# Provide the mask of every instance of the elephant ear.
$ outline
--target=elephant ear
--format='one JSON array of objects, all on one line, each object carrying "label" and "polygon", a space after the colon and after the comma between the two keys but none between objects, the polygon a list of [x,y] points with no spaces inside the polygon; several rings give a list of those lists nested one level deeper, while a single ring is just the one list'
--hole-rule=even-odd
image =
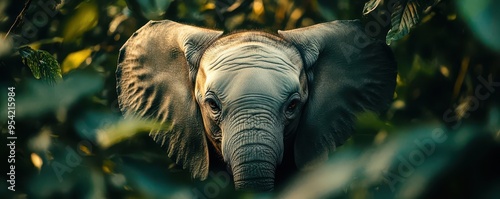
[{"label": "elephant ear", "polygon": [[297,47],[303,58],[306,72],[308,79],[309,97],[303,111],[298,128],[294,145],[295,160],[298,167],[303,169],[326,160],[336,147],[344,143],[352,133],[357,113],[365,111],[371,111],[378,113],[385,111],[391,103],[396,82],[397,67],[393,55],[389,47],[383,42],[367,36],[362,25],[357,19],[353,21],[335,21],[298,29],[283,31],[278,31],[280,35]]},{"label": "elephant ear", "polygon": [[205,48],[223,33],[222,32],[194,27],[166,20],[164,21],[152,21],[148,23],[132,35],[120,50],[116,75],[119,106],[125,117],[137,117],[143,119],[148,119],[167,125],[168,129],[157,130],[151,131],[150,135],[167,150],[168,156],[178,164],[192,173],[193,178],[205,179],[208,173],[208,150],[200,111],[194,96],[194,81],[198,67],[198,63]]}]

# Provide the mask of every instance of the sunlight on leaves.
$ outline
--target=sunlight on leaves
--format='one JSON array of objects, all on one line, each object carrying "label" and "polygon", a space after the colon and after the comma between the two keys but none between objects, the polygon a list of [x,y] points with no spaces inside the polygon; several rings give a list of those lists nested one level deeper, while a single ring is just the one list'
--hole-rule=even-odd
[{"label": "sunlight on leaves", "polygon": [[103,163],[102,168],[103,172],[106,173],[113,173],[115,167],[115,163],[114,162],[109,160],[105,160]]},{"label": "sunlight on leaves", "polygon": [[357,119],[355,124],[355,128],[359,130],[362,129],[383,129],[388,127],[379,117],[378,115],[372,112],[364,112],[357,115]]},{"label": "sunlight on leaves", "polygon": [[85,49],[71,53],[65,58],[62,64],[62,71],[64,74],[79,67],[91,54],[93,51],[89,48],[87,49]]},{"label": "sunlight on leaves", "polygon": [[262,1],[263,0],[256,0],[258,1],[254,1],[252,8],[254,13],[257,15],[262,15],[264,12],[264,5]]},{"label": "sunlight on leaves", "polygon": [[167,125],[162,125],[158,123],[144,120],[134,119],[125,119],[113,124],[112,124],[97,131],[97,135],[96,139],[99,145],[103,148],[107,148],[122,141],[130,138],[134,136],[139,133],[148,133],[152,130],[163,129],[167,129]]},{"label": "sunlight on leaves", "polygon": [[39,170],[40,170],[43,164],[43,162],[41,158],[35,153],[31,153],[31,161],[34,166]]},{"label": "sunlight on leaves", "polygon": [[82,144],[78,146],[79,151],[83,153],[84,155],[88,155],[87,156],[92,154],[91,148],[90,148],[87,146]]},{"label": "sunlight on leaves", "polygon": [[388,132],[383,130],[381,131],[379,131],[376,135],[373,141],[374,145],[378,145],[383,143],[386,139],[388,136]]},{"label": "sunlight on leaves", "polygon": [[29,67],[33,75],[37,79],[41,79],[49,85],[53,85],[62,80],[61,70],[59,64],[55,58],[49,53],[45,51],[41,50],[34,50],[27,46],[28,47],[23,47],[18,50],[22,58],[24,64]]},{"label": "sunlight on leaves", "polygon": [[51,137],[52,131],[47,127],[43,127],[39,134],[35,137],[29,140],[28,145],[29,146],[31,150],[38,151],[45,151],[49,150],[50,146],[52,142]]},{"label": "sunlight on leaves", "polygon": [[401,109],[405,107],[406,105],[404,101],[402,100],[397,100],[393,102],[392,107],[395,109]]},{"label": "sunlight on leaves", "polygon": [[449,77],[450,71],[447,66],[443,65],[440,66],[440,71],[443,76],[445,77]]},{"label": "sunlight on leaves", "polygon": [[[3,56],[8,56],[13,50],[14,52],[13,45],[13,41],[12,37],[8,37],[4,39],[2,39],[2,42],[0,42],[0,58],[5,57]],[[3,38],[5,37],[5,34],[1,32],[0,33],[0,38]]]},{"label": "sunlight on leaves", "polygon": [[40,40],[29,44],[28,46],[36,50],[40,49],[41,46],[46,44],[61,43],[63,42],[63,38],[61,37],[52,37],[54,38]]},{"label": "sunlight on leaves", "polygon": [[412,65],[411,69],[408,74],[406,80],[410,82],[410,81],[414,81],[418,79],[418,77],[422,76],[426,76],[429,77],[435,74],[435,73],[438,69],[438,67],[434,65],[432,61],[427,61],[425,60],[418,54],[413,57],[411,66]]},{"label": "sunlight on leaves", "polygon": [[382,0],[371,0],[366,3],[365,4],[363,10],[363,14],[366,15],[368,14],[377,8],[379,4],[380,4]]},{"label": "sunlight on leaves", "polygon": [[[310,172],[300,174],[277,198],[292,198],[296,199],[309,198],[329,198],[328,196],[341,194],[343,192],[343,188],[349,186],[349,181],[354,178],[355,171],[358,169],[356,165],[358,161],[353,157],[358,156],[350,151],[342,154],[338,154],[332,164],[322,166]],[[342,162],[342,164],[338,163]]]},{"label": "sunlight on leaves", "polygon": [[75,41],[76,39],[80,37],[86,32],[92,29],[97,25],[99,16],[97,4],[93,1],[83,2],[76,8],[74,12],[64,26],[63,34],[64,42],[67,43]]}]

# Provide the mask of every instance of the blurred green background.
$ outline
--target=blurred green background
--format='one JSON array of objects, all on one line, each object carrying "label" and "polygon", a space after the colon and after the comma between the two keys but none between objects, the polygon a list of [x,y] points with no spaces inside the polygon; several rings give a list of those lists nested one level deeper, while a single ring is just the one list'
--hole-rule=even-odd
[{"label": "blurred green background", "polygon": [[[370,1],[378,3],[374,10],[364,15],[366,0],[222,0],[218,1],[204,0],[183,1],[137,0],[84,1],[74,0],[51,1],[39,0],[26,1],[0,0],[0,119],[3,144],[8,143],[7,107],[8,87],[15,86],[16,118],[16,192],[8,191],[7,167],[0,177],[0,198],[250,198],[451,198],[500,198],[500,12],[500,3],[494,0],[390,1]],[[381,30],[374,37],[389,41],[398,63],[397,86],[392,107],[381,118],[367,112],[359,115],[355,134],[326,164],[312,171],[302,172],[277,188],[273,193],[234,192],[225,172],[212,172],[208,180],[201,182],[190,179],[188,174],[166,158],[166,153],[146,135],[153,124],[140,121],[123,120],[117,105],[114,74],[119,49],[131,34],[149,20],[167,19],[203,27],[226,30],[257,29],[272,31],[302,27],[333,20],[360,19],[370,28],[375,22]],[[403,21],[402,31],[397,38],[385,35],[394,25],[387,22],[398,6],[414,5],[418,12],[409,13],[410,18],[392,17],[392,21]],[[1,157],[6,161],[10,150],[4,145]],[[410,30],[405,24],[414,26]]]}]

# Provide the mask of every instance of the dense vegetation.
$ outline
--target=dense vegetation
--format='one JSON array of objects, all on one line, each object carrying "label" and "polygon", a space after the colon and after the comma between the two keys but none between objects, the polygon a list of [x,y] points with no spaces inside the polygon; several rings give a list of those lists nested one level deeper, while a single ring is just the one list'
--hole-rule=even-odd
[{"label": "dense vegetation", "polygon": [[[0,1],[0,116],[3,144],[8,144],[9,131],[15,130],[15,192],[8,190],[10,168],[5,168],[0,178],[1,198],[183,198],[198,197],[202,198],[273,197],[317,198],[322,197],[373,198],[444,198],[500,198],[500,92],[500,25],[499,2],[491,0],[441,0],[372,1],[326,0],[226,0],[162,1],[118,0],[104,1],[92,0],[80,1],[76,0],[50,1],[35,0],[21,1]],[[147,132],[154,124],[142,121],[124,120],[117,106],[114,74],[119,49],[131,34],[150,19],[167,19],[199,26],[229,31],[244,29],[262,29],[268,31],[296,28],[338,19],[362,19],[373,36],[388,41],[398,62],[398,77],[394,101],[387,113],[379,117],[369,113],[360,114],[356,127],[356,133],[331,159],[327,164],[313,171],[301,173],[273,193],[261,194],[242,192],[234,193],[225,173],[212,173],[207,181],[201,182],[190,179],[188,174],[166,158],[165,152],[148,137]],[[9,87],[15,87],[15,118],[8,118]],[[6,162],[11,152],[9,146],[3,147],[1,158]],[[15,119],[15,129],[9,129],[8,121]]]}]

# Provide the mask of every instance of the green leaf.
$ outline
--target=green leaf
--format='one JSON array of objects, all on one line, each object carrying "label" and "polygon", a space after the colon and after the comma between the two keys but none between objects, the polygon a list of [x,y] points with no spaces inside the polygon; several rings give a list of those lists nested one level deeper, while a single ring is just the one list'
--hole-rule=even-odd
[{"label": "green leaf", "polygon": [[389,126],[377,116],[379,115],[369,111],[367,112],[363,112],[356,115],[357,117],[357,119],[355,123],[355,128],[359,131],[363,129],[370,129],[374,130],[387,128]]},{"label": "green leaf", "polygon": [[70,43],[80,38],[87,32],[91,30],[98,25],[99,17],[99,8],[95,0],[90,1],[85,1],[79,4],[72,13],[70,17],[66,21],[63,27],[63,33],[64,43]]},{"label": "green leaf", "polygon": [[19,49],[20,54],[22,58],[24,64],[28,66],[32,72],[34,77],[37,79],[41,79],[50,85],[53,85],[62,79],[61,70],[59,64],[55,58],[49,53],[45,51],[41,50],[35,50],[27,46],[28,47],[23,47]]},{"label": "green leaf", "polygon": [[[383,145],[376,145],[365,148],[350,147],[337,151],[325,164],[319,164],[317,168],[306,173],[301,173],[283,188],[277,198],[359,198],[367,198],[390,198],[394,196],[398,198],[424,198],[437,189],[444,190],[440,194],[449,195],[457,192],[452,189],[447,190],[444,188],[458,184],[469,184],[471,181],[463,182],[459,180],[465,176],[472,176],[476,179],[478,174],[471,174],[467,172],[469,168],[481,168],[485,170],[482,175],[487,176],[492,174],[487,172],[497,171],[497,167],[490,167],[489,156],[478,156],[489,150],[498,149],[498,142],[492,141],[493,135],[488,131],[479,126],[464,126],[456,130],[450,130],[440,125],[429,124],[416,127],[397,130],[391,134],[398,136],[389,137]],[[485,186],[488,182],[481,180],[474,180],[480,186]]]},{"label": "green leaf", "polygon": [[97,92],[102,91],[104,84],[103,78],[97,75],[93,75],[82,73],[73,73],[66,76],[65,80],[55,85],[48,85],[43,82],[34,80],[32,81],[28,81],[26,85],[20,93],[16,93],[16,118],[22,119],[25,118],[35,118],[48,113],[55,113],[58,111],[68,110],[84,98],[91,96]]},{"label": "green leaf", "polygon": [[380,4],[382,0],[371,0],[366,3],[365,4],[363,10],[363,15],[367,15],[368,14],[377,8],[379,4]]},{"label": "green leaf", "polygon": [[421,7],[419,1],[409,0],[407,1],[397,1],[394,5],[394,10],[391,16],[391,28],[386,37],[386,41],[388,45],[392,41],[400,39],[409,33],[411,28],[413,28],[420,20],[419,11]]},{"label": "green leaf", "polygon": [[97,136],[97,143],[103,148],[108,148],[124,140],[127,140],[140,133],[148,133],[152,130],[168,130],[170,126],[166,124],[162,124],[152,121],[142,120],[135,118],[128,118],[130,119],[125,119],[118,122],[112,125],[104,127],[98,131]]},{"label": "green leaf", "polygon": [[67,56],[66,57],[62,63],[62,72],[65,74],[72,70],[73,70],[81,66],[84,61],[88,58],[89,58],[93,51],[89,48],[75,52],[71,53]]},{"label": "green leaf", "polygon": [[388,33],[386,37],[386,43],[389,44],[393,41],[397,40],[402,38],[410,32],[411,28],[415,27],[420,21],[421,15],[429,8],[435,5],[441,1],[439,0],[404,0],[400,1],[396,1],[394,5],[392,14],[391,15],[391,28]]}]

